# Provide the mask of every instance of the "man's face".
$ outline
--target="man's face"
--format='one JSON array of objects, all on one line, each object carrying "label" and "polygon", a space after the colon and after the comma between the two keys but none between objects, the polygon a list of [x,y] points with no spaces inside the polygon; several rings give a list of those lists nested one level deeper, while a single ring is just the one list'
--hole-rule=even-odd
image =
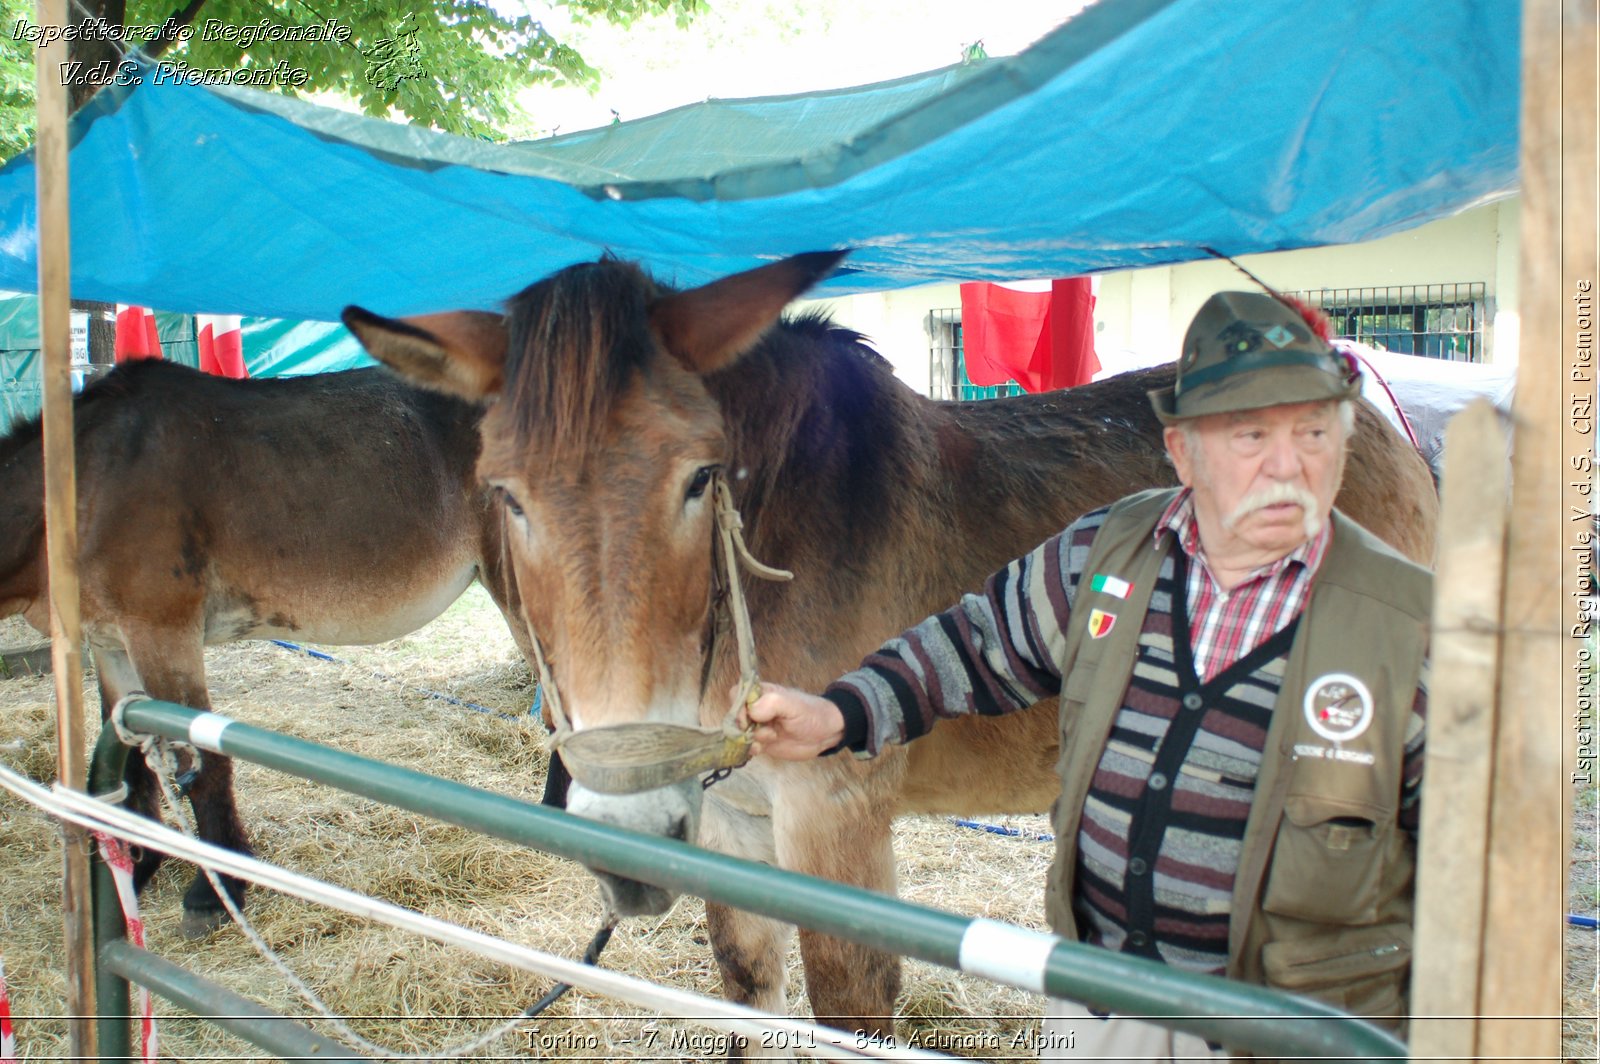
[{"label": "man's face", "polygon": [[1342,477],[1346,442],[1335,402],[1327,401],[1269,407],[1257,410],[1204,416],[1188,422],[1188,431],[1176,426],[1165,429],[1165,440],[1181,482],[1192,490],[1201,540],[1209,558],[1235,560],[1259,567],[1286,555],[1315,535],[1327,518]]}]

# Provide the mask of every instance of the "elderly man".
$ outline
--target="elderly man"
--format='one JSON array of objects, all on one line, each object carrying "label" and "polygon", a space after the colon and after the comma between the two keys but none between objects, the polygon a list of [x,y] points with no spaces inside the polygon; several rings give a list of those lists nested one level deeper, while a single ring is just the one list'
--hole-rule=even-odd
[{"label": "elderly man", "polygon": [[[1059,695],[1063,792],[1054,812],[1056,850],[1046,889],[1046,915],[1056,933],[1193,971],[1217,974],[1318,997],[1353,1013],[1403,1022],[1409,972],[1415,843],[1421,776],[1430,577],[1335,510],[1360,374],[1287,304],[1268,294],[1228,292],[1210,297],[1187,330],[1173,388],[1150,393],[1181,488],[1141,493],[1093,512],[990,578],[985,589],[890,641],[818,697],[770,684],[748,712],[760,753],[795,760],[844,749],[865,757],[924,733],[942,716],[1006,713]],[[1071,1058],[1191,1059],[1220,1052],[1197,1039],[1135,1020],[1102,1016],[1052,1001],[1046,1031],[1073,1032]]]}]

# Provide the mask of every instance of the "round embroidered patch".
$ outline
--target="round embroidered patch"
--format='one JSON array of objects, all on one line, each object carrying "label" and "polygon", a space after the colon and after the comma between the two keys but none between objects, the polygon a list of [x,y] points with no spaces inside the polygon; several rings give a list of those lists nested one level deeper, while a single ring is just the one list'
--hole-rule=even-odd
[{"label": "round embroidered patch", "polygon": [[1360,679],[1349,674],[1335,673],[1325,675],[1313,681],[1306,691],[1303,706],[1308,725],[1321,737],[1335,743],[1344,743],[1359,736],[1367,730],[1373,720],[1374,704],[1370,691]]}]

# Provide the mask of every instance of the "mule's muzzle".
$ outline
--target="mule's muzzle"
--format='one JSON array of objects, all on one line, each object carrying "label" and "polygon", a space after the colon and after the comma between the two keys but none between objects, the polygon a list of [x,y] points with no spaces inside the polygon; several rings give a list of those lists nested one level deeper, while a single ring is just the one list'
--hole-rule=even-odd
[{"label": "mule's muzzle", "polygon": [[[590,870],[595,876],[609,908],[619,916],[652,916],[664,914],[676,901],[677,893],[666,888],[601,872]],[[681,841],[690,841],[690,819],[685,817],[670,825],[666,837]]]},{"label": "mule's muzzle", "polygon": [[[692,844],[697,838],[702,789],[696,779],[674,786],[626,796],[597,794],[575,781],[568,794],[568,812],[616,827]],[[620,916],[661,915],[676,901],[676,891],[591,868],[609,908]]]},{"label": "mule's muzzle", "polygon": [[594,872],[607,907],[619,917],[636,916],[657,916],[665,914],[677,900],[677,894],[664,888],[614,876],[604,873]]},{"label": "mule's muzzle", "polygon": [[[677,900],[677,893],[667,888],[592,870],[610,910],[620,916],[655,916],[665,914]],[[670,828],[666,837],[681,841],[689,841],[690,823],[685,817]]]}]

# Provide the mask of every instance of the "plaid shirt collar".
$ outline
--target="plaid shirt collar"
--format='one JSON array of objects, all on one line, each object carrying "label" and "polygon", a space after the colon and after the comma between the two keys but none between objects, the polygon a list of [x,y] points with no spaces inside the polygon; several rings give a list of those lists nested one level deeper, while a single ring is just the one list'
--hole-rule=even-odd
[{"label": "plaid shirt collar", "polygon": [[[1163,531],[1171,530],[1185,553],[1202,568],[1210,579],[1215,582],[1202,550],[1193,501],[1192,489],[1184,488],[1169,504],[1156,524],[1153,535],[1159,539]],[[1303,565],[1311,576],[1318,569],[1331,541],[1331,521],[1325,520],[1317,534],[1282,558],[1258,569],[1246,577],[1245,583],[1274,576],[1282,572],[1291,564]]]}]

